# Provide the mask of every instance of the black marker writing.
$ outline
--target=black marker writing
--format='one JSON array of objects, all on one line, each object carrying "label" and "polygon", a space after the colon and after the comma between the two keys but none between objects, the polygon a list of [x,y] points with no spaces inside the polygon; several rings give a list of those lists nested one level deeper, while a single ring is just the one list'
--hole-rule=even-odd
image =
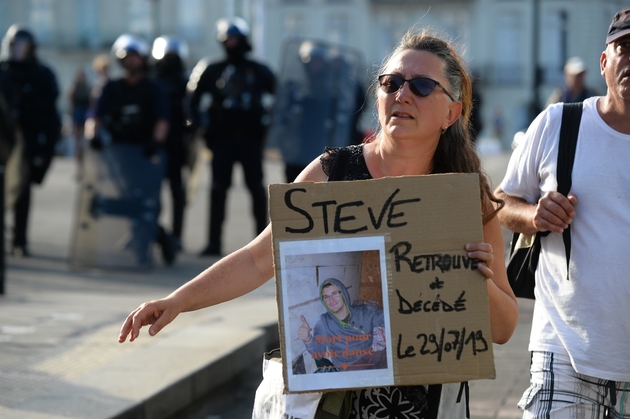
[{"label": "black marker writing", "polygon": [[466,299],[464,298],[465,290],[461,293],[454,303],[450,304],[441,299],[439,293],[434,299],[428,299],[424,300],[420,299],[412,303],[403,297],[398,289],[396,289],[396,293],[399,299],[399,307],[398,312],[402,314],[408,314],[420,312],[436,312],[440,311],[445,312],[459,312],[467,310],[465,305]]},{"label": "black marker writing", "polygon": [[410,257],[408,256],[412,248],[411,243],[403,241],[396,244],[390,248],[389,252],[394,254],[395,267],[397,272],[401,272],[401,265],[406,264],[409,268],[411,272],[420,273],[427,271],[432,271],[439,270],[443,273],[453,270],[465,269],[476,270],[479,260],[470,258],[462,255],[436,254],[431,254],[417,255]]},{"label": "black marker writing", "polygon": [[[489,347],[487,342],[481,330],[471,331],[468,335],[465,327],[460,330],[453,330],[447,331],[443,327],[438,334],[429,334],[421,333],[416,336],[416,342],[412,345],[406,345],[404,352],[400,350],[403,346],[403,335],[399,334],[397,346],[397,358],[402,359],[414,357],[417,355],[425,356],[430,355],[436,355],[437,361],[442,362],[444,354],[454,354],[455,359],[459,361],[465,349],[469,349],[474,357],[479,353],[488,351]],[[418,349],[416,345],[420,345]]]},{"label": "black marker writing", "polygon": [[[358,209],[366,205],[362,200],[339,203],[333,199],[328,201],[320,201],[311,203],[311,208],[321,208],[324,234],[328,234],[330,230],[330,213],[334,210],[332,229],[334,233],[353,234],[368,230],[371,226],[365,225],[357,225]],[[421,201],[421,198],[414,198],[394,200],[400,189],[396,189],[387,199],[380,208],[379,215],[375,216],[374,208],[367,207],[372,229],[377,230],[381,228],[384,221],[388,228],[394,228],[405,227],[408,223],[404,219],[405,214],[400,206]],[[315,227],[316,219],[303,207],[298,206],[293,199],[293,195],[297,193],[308,193],[305,188],[293,188],[285,191],[284,201],[287,208],[299,214],[305,221],[305,227],[285,227],[285,232],[297,234],[305,234],[311,232]]]}]

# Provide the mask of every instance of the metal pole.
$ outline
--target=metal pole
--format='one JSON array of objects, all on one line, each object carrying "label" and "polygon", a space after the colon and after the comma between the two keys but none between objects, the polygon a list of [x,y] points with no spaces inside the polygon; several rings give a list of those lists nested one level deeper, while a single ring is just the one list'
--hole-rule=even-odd
[{"label": "metal pole", "polygon": [[5,168],[4,164],[0,164],[0,295],[4,295],[5,291],[5,230],[4,226],[5,218],[5,205],[4,201],[5,177]]},{"label": "metal pole", "polygon": [[252,16],[251,20],[253,33],[251,39],[253,43],[254,51],[257,56],[261,58],[268,58],[266,55],[266,31],[265,0],[254,0],[252,8]]},{"label": "metal pole", "polygon": [[540,27],[539,20],[540,16],[539,9],[539,0],[532,0],[532,53],[533,75],[533,81],[532,98],[530,106],[530,122],[540,113],[539,87],[541,83],[541,70],[539,64],[539,41]]}]

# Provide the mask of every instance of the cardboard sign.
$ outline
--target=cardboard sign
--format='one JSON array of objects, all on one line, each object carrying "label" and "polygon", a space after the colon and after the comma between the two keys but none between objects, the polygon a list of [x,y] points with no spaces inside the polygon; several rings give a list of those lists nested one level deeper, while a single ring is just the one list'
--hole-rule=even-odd
[{"label": "cardboard sign", "polygon": [[443,175],[411,176],[347,182],[278,184],[269,186],[274,256],[281,341],[286,390],[290,392],[319,391],[399,385],[437,384],[495,377],[486,279],[477,269],[477,261],[469,258],[464,248],[466,243],[483,241],[479,184],[477,174],[447,174]]}]

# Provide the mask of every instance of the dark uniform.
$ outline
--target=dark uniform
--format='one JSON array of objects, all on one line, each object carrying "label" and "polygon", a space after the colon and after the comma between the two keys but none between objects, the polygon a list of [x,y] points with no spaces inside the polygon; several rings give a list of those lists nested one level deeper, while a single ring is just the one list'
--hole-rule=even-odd
[{"label": "dark uniform", "polygon": [[477,82],[473,82],[472,89],[472,108],[470,118],[470,130],[471,136],[470,136],[473,146],[476,142],[479,134],[483,128],[483,123],[481,110],[483,105],[483,97],[477,86]]},{"label": "dark uniform", "polygon": [[208,148],[213,152],[212,167],[212,184],[210,197],[209,242],[202,255],[221,255],[221,245],[222,225],[224,220],[227,191],[231,185],[232,169],[235,162],[240,162],[243,168],[246,185],[252,196],[253,202],[253,213],[255,220],[257,233],[262,232],[268,223],[267,214],[267,196],[263,180],[262,160],[265,134],[268,123],[263,101],[264,94],[274,92],[276,80],[269,67],[246,58],[245,54],[251,49],[247,41],[248,29],[241,19],[231,21],[221,20],[218,25],[219,39],[225,48],[227,57],[221,61],[207,65],[203,72],[199,72],[200,63],[191,78],[196,83],[191,100],[192,116],[199,125],[204,116],[198,113],[201,99],[204,94],[209,94],[212,100],[207,112],[207,123],[205,136]]},{"label": "dark uniform", "polygon": [[31,196],[31,184],[41,184],[54,155],[55,145],[60,137],[61,121],[56,106],[59,91],[56,78],[51,69],[39,62],[35,55],[35,39],[29,31],[14,25],[7,32],[2,44],[4,60],[0,64],[0,71],[4,86],[1,92],[23,137],[23,158],[26,168],[27,178],[21,184],[13,209],[15,218],[12,253],[16,256],[27,256],[27,227]]},{"label": "dark uniform", "polygon": [[[3,166],[7,163],[13,146],[15,142],[15,132],[14,121],[9,107],[4,96],[0,94],[0,165]],[[0,92],[2,92],[4,88],[4,73],[0,72]],[[4,198],[3,194],[0,199]],[[4,222],[4,218],[0,221]],[[1,211],[4,208],[0,208]]]},{"label": "dark uniform", "polygon": [[148,157],[155,153],[158,147],[153,138],[153,130],[158,119],[168,119],[168,109],[165,93],[156,82],[146,78],[131,86],[125,79],[119,79],[108,82],[105,86],[98,102],[95,114],[102,119],[104,127],[111,137],[112,143],[122,143],[142,145]]},{"label": "dark uniform", "polygon": [[182,173],[183,168],[187,162],[190,131],[187,126],[187,119],[184,103],[186,96],[186,87],[188,80],[186,75],[183,61],[187,54],[187,47],[184,42],[174,37],[162,36],[154,41],[152,54],[155,60],[155,79],[165,92],[168,100],[170,117],[168,134],[165,146],[167,157],[167,164],[166,177],[169,182],[173,206],[172,215],[171,233],[177,249],[181,250],[181,239],[183,227],[184,212],[186,204],[186,189]]}]

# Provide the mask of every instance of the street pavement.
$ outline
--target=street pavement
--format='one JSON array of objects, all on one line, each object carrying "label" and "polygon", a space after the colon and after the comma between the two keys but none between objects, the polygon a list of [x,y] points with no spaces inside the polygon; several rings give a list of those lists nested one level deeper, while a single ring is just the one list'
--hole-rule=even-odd
[{"label": "street pavement", "polygon": [[[193,418],[193,412],[180,413],[198,399],[207,400],[198,418],[250,418],[253,390],[259,379],[262,351],[277,344],[277,310],[274,281],[270,281],[248,295],[212,308],[183,314],[157,336],[151,338],[145,332],[133,343],[117,344],[118,331],[127,314],[144,301],[164,296],[211,265],[217,259],[197,257],[207,238],[208,173],[206,168],[199,194],[192,198],[186,213],[183,251],[173,266],[165,266],[155,249],[156,263],[152,271],[82,270],[69,265],[78,189],[76,164],[70,157],[60,157],[55,160],[44,185],[34,190],[29,231],[31,257],[18,259],[6,254],[5,295],[0,296],[0,419],[122,419],[133,418],[152,419]],[[529,355],[527,349],[532,308],[531,301],[519,300],[521,316],[515,335],[506,345],[494,345],[497,379],[471,382],[471,416],[475,419],[522,417],[515,405],[528,384]],[[224,252],[235,251],[254,237],[254,223],[250,213],[251,201],[237,166],[228,199]],[[483,154],[484,166],[496,186],[504,172],[509,154]],[[283,182],[282,163],[269,157],[265,163],[265,180],[270,183]],[[170,212],[168,191],[164,190],[162,223],[167,226]],[[9,250],[12,214],[7,210],[5,242]]]}]

